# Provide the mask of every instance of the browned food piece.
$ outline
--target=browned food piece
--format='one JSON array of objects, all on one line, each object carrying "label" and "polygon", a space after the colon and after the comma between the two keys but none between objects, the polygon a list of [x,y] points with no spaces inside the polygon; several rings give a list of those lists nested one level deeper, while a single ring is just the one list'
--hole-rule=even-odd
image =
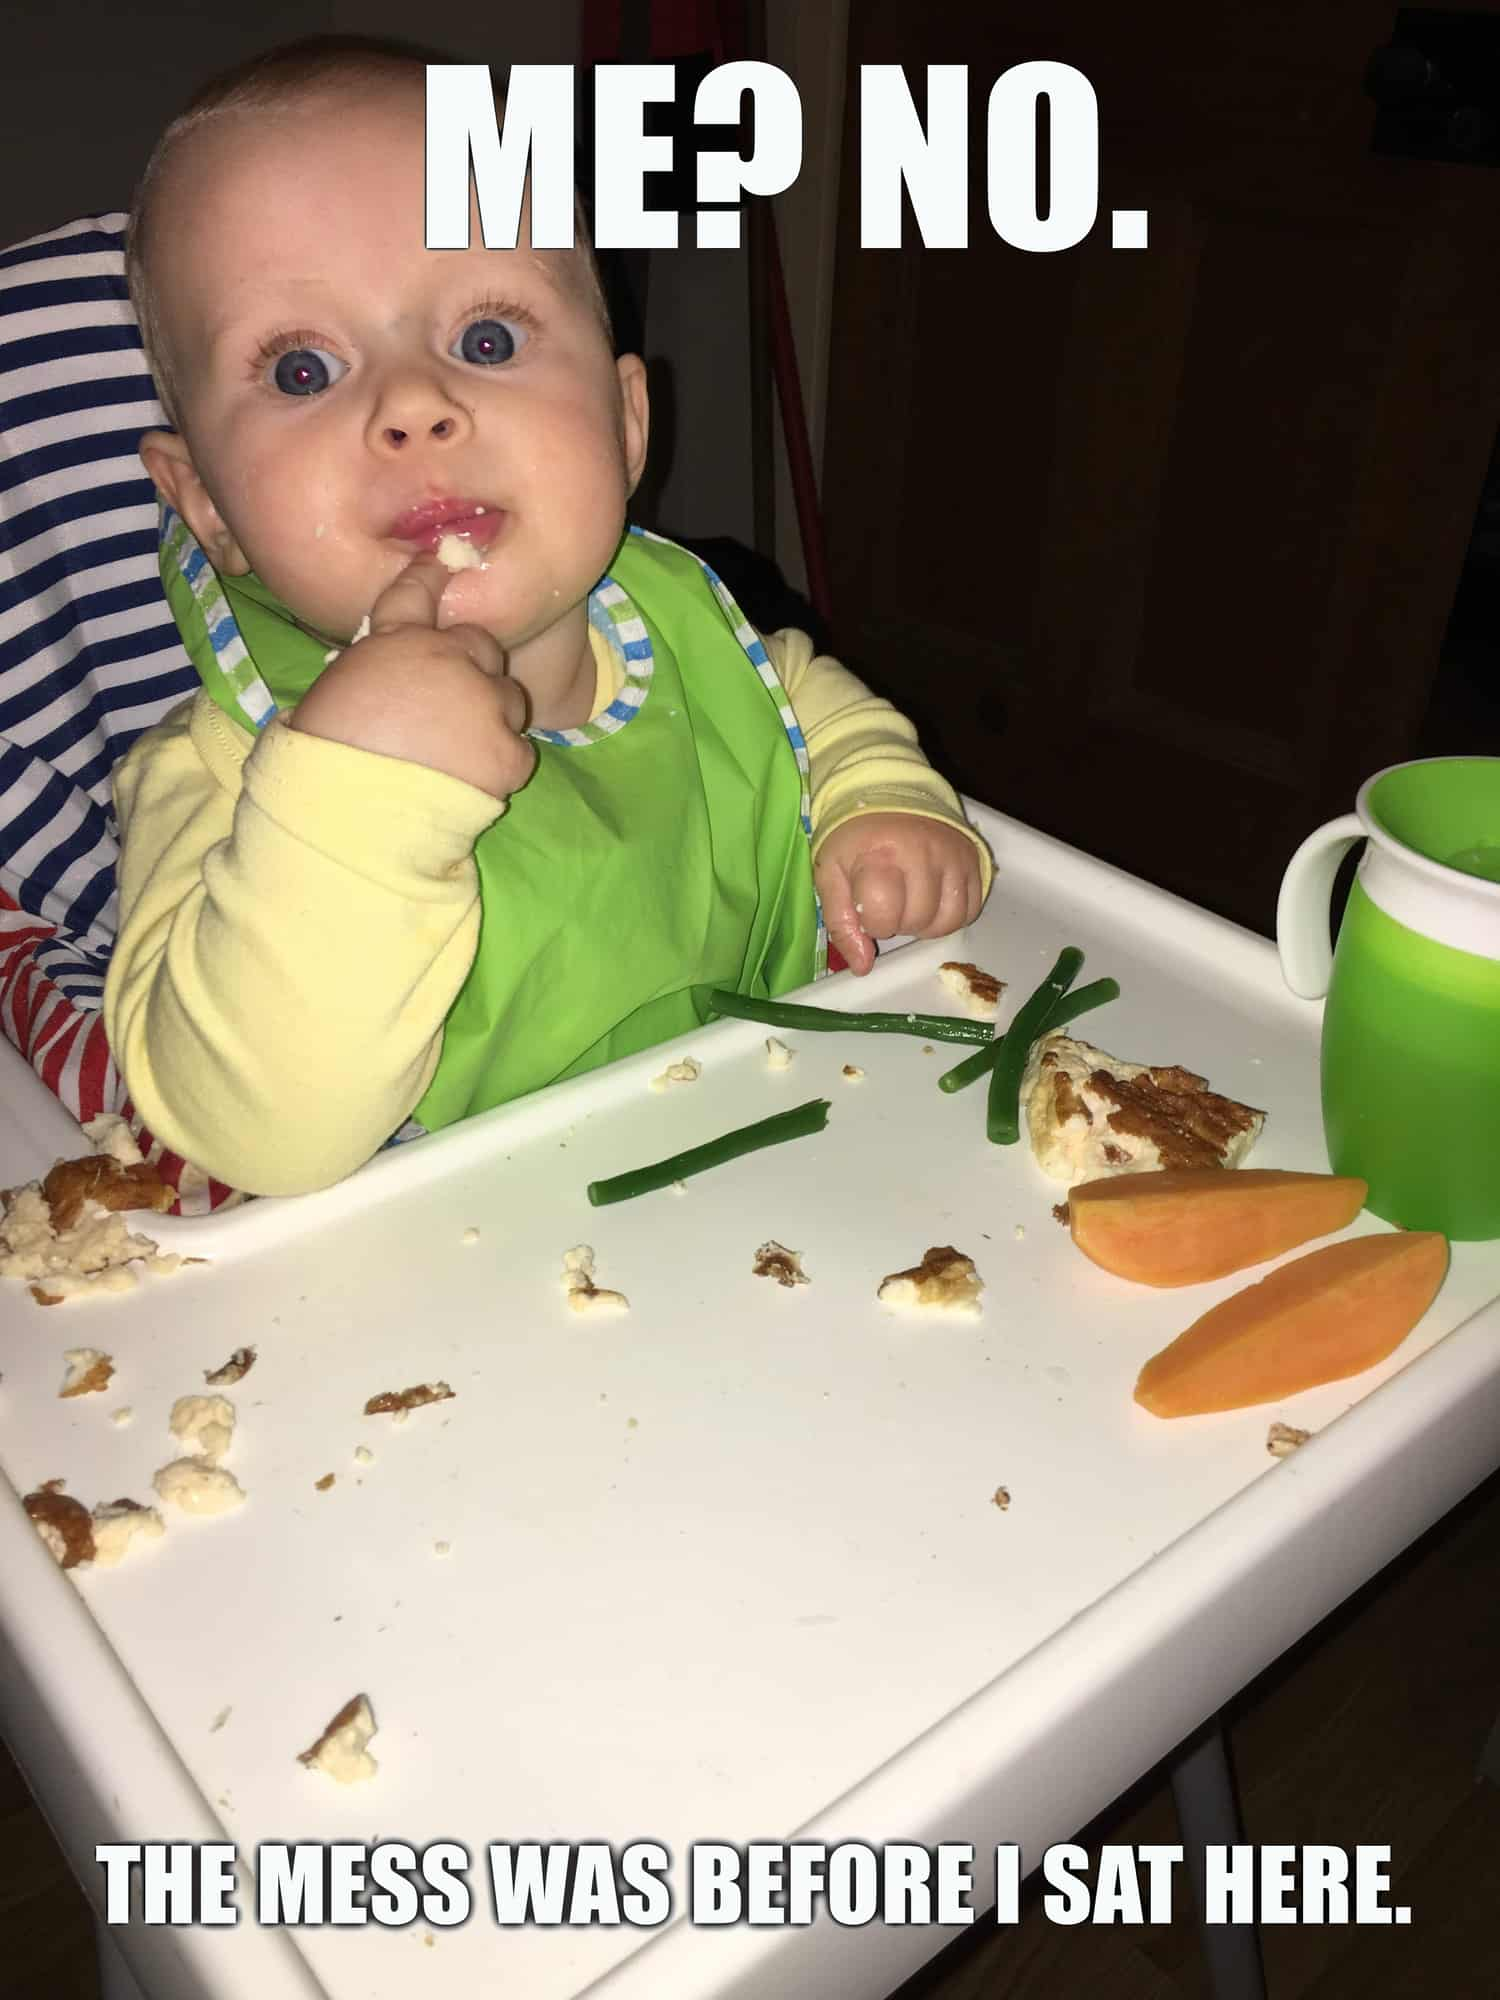
[{"label": "browned food piece", "polygon": [[68,1569],[93,1560],[95,1550],[92,1515],[83,1504],[60,1491],[62,1481],[53,1479],[23,1498],[23,1507],[63,1569]]},{"label": "browned food piece", "polygon": [[42,1182],[42,1194],[48,1203],[54,1229],[61,1233],[74,1226],[88,1200],[109,1211],[149,1210],[164,1214],[176,1199],[176,1191],[160,1179],[155,1167],[145,1161],[127,1165],[108,1155],[95,1154],[56,1163]]},{"label": "browned food piece", "polygon": [[993,1503],[1000,1511],[1007,1511],[1011,1504],[1011,1496],[1008,1488],[1002,1485],[997,1487],[993,1496]]},{"label": "browned food piece", "polygon": [[800,1254],[773,1240],[769,1240],[757,1248],[751,1274],[771,1278],[783,1287],[790,1288],[810,1282],[801,1265]]},{"label": "browned food piece", "polygon": [[[344,1748],[350,1763],[367,1762],[372,1773],[375,1761],[364,1755],[364,1746],[374,1732],[374,1720],[367,1696],[361,1693],[350,1698],[329,1722],[314,1743],[298,1754],[298,1761],[309,1767],[327,1768],[332,1753]],[[345,1732],[349,1732],[350,1740],[346,1747],[336,1741]]]},{"label": "browned food piece", "polygon": [[1309,1440],[1312,1434],[1309,1430],[1289,1425],[1280,1421],[1274,1421],[1269,1427],[1266,1442],[1268,1453],[1274,1457],[1281,1458],[1288,1456]]},{"label": "browned food piece", "polygon": [[63,1296],[45,1291],[40,1285],[32,1284],[28,1288],[35,1302],[43,1306],[57,1306],[63,1303]]},{"label": "browned food piece", "polygon": [[1007,984],[970,962],[946,961],[938,967],[938,976],[971,1010],[978,1018],[994,1018],[999,998]]},{"label": "browned food piece", "polygon": [[1070,1212],[1069,1205],[1066,1201],[1053,1205],[1050,1212],[1054,1220],[1065,1227],[1070,1227]]},{"label": "browned food piece", "polygon": [[370,1398],[364,1407],[364,1413],[368,1415],[404,1412],[436,1402],[453,1398],[455,1393],[445,1381],[429,1384],[418,1384],[398,1392],[392,1391],[382,1392]]},{"label": "browned food piece", "polygon": [[110,1355],[91,1349],[70,1350],[67,1357],[69,1372],[59,1393],[60,1398],[71,1398],[90,1393],[104,1392],[115,1371]]},{"label": "browned food piece", "polygon": [[315,1490],[322,1491],[330,1490],[334,1484],[336,1476],[334,1472],[329,1472],[314,1482]]},{"label": "browned food piece", "polygon": [[255,1363],[257,1352],[255,1348],[246,1346],[235,1349],[228,1360],[218,1368],[204,1373],[205,1384],[213,1387],[228,1386],[240,1381]]},{"label": "browned food piece", "polygon": [[[1206,1079],[1178,1065],[1147,1066],[1140,1075],[1123,1075],[1113,1068],[1093,1067],[1083,1086],[1103,1103],[1107,1130],[1123,1139],[1137,1142],[1133,1148],[1103,1142],[1104,1159],[1120,1166],[1136,1156],[1141,1145],[1154,1147],[1161,1168],[1204,1168],[1224,1165],[1237,1141],[1261,1128],[1265,1113],[1209,1090]],[[1037,1060],[1044,1087],[1050,1079],[1054,1122],[1058,1127],[1077,1117],[1092,1126],[1094,1113],[1059,1064],[1066,1041],[1061,1037],[1062,1047],[1045,1047]],[[1037,1121],[1028,1113],[1035,1147]]]},{"label": "browned food piece", "polygon": [[886,1304],[956,1311],[977,1311],[983,1282],[972,1259],[951,1245],[930,1247],[918,1266],[888,1275],[879,1286],[877,1296]]}]

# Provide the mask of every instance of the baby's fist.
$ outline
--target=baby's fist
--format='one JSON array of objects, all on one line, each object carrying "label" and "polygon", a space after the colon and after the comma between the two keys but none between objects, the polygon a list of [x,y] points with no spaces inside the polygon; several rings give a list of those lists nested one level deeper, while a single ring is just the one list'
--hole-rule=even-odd
[{"label": "baby's fist", "polygon": [[814,872],[830,940],[856,974],[868,973],[876,959],[874,940],[903,934],[937,939],[975,920],[983,902],[981,867],[975,841],[949,822],[909,812],[881,812],[862,815],[841,824],[822,842]]}]

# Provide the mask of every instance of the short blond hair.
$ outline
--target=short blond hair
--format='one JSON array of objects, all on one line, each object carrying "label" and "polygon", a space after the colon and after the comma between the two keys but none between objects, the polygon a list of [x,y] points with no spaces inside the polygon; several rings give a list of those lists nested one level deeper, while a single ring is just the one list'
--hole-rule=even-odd
[{"label": "short blond hair", "polygon": [[[331,92],[413,83],[425,86],[426,65],[452,60],[448,55],[396,40],[356,35],[318,35],[275,47],[217,74],[207,82],[160,134],[132,197],[124,239],[125,278],[148,362],[168,421],[177,425],[178,385],[150,268],[153,212],[166,166],[178,145],[192,133],[226,115],[283,107]],[[586,291],[607,339],[613,344],[613,328],[581,198],[575,193],[575,248],[580,255]],[[504,92],[496,86],[497,116],[504,117]]]}]

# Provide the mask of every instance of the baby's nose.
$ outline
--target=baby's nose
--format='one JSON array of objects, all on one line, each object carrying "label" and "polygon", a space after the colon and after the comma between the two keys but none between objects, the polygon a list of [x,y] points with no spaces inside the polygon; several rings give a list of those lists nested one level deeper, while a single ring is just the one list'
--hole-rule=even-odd
[{"label": "baby's nose", "polygon": [[[386,425],[382,433],[385,440],[392,448],[400,448],[407,444],[412,435],[410,430],[393,425]],[[427,429],[427,435],[434,439],[443,440],[453,436],[456,427],[452,418],[443,417],[430,424]]]}]

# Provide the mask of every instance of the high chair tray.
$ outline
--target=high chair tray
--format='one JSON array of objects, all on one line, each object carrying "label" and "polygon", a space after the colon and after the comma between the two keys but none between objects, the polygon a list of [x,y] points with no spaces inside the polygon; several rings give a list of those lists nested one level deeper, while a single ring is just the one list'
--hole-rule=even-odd
[{"label": "high chair tray", "polygon": [[[248,1500],[222,1518],[169,1517],[165,1536],[112,1569],[58,1570],[18,1504],[0,1506],[0,1722],[92,1898],[103,1897],[95,1841],[233,1841],[248,1872],[261,1842],[457,1841],[469,1850],[473,1916],[459,1927],[260,1926],[247,1873],[234,1928],[131,1926],[115,1938],[146,1992],[227,2000],[407,2000],[507,1992],[531,2000],[753,2000],[815,1991],[876,2000],[955,1934],[932,1926],[691,1927],[685,1865],[694,1841],[960,1841],[976,1848],[972,1909],[983,1913],[994,1842],[1019,1842],[1030,1869],[1492,1470],[1500,1453],[1500,1245],[1459,1245],[1437,1304],[1389,1362],[1354,1379],[1242,1413],[1163,1423],[1131,1400],[1140,1364],[1244,1276],[1176,1293],[1134,1287],[1085,1262],[1051,1214],[1062,1193],[1020,1147],[986,1142],[982,1091],[942,1094],[936,1078],[962,1051],[907,1039],[783,1032],[795,1061],[771,1072],[764,1028],[730,1020],[390,1154],[331,1191],[177,1223],[137,1218],[160,1243],[210,1260],[114,1297],[41,1310],[14,1281],[0,1293],[0,1465],[18,1496],[58,1476],[81,1501],[153,1500],[152,1473],[178,1454],[167,1413],[238,1347],[255,1347],[228,1461]],[[889,954],[864,982],[843,974],[807,996],[828,1007],[950,1011],[937,964],[969,958],[1009,982],[1002,1021],[1071,942],[1122,994],[1077,1031],[1122,1057],[1184,1065],[1269,1115],[1253,1164],[1324,1170],[1317,1087],[1319,1008],[1284,991],[1271,944],[978,806],[999,867],[992,902],[970,934]],[[674,1919],[662,1929],[495,1923],[486,1843],[644,1841],[671,1851]],[[631,1202],[592,1210],[585,1184],[818,1095],[833,1103],[826,1131]],[[947,1243],[974,1257],[987,1286],[978,1319],[902,1316],[876,1303],[879,1280]],[[0,1078],[7,1181],[41,1173],[67,1144],[17,1061]],[[358,1693],[374,1707],[376,1777],[345,1787],[297,1762],[330,1717]],[[560,1282],[565,1251],[585,1243],[627,1315],[575,1315]],[[114,1357],[108,1392],[60,1400],[64,1348],[89,1345]],[[454,1394],[397,1421],[362,1413],[370,1396],[441,1380]],[[767,1238],[800,1251],[810,1283],[789,1290],[750,1273]],[[1267,1455],[1274,1418],[1314,1433],[1285,1461]],[[670,1060],[697,1058],[699,1081],[651,1089]]]}]

